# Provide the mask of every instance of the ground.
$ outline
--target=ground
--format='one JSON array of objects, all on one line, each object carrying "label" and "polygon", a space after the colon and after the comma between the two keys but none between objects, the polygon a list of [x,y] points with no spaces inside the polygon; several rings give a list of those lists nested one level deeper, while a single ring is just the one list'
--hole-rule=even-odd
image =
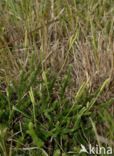
[{"label": "ground", "polygon": [[[114,48],[114,0],[108,0],[47,0],[2,0],[0,3],[0,154],[4,156],[16,156],[20,155],[27,156],[70,156],[87,155],[87,153],[80,153],[81,148],[84,147],[88,151],[90,146],[95,147],[114,148],[114,127],[113,123],[114,119]],[[102,155],[103,151],[99,154]]]}]

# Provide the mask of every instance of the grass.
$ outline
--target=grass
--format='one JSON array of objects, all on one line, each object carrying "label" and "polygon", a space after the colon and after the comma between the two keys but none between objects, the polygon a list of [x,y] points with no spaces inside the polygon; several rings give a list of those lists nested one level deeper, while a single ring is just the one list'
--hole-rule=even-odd
[{"label": "grass", "polygon": [[3,156],[16,156],[20,155],[27,156],[65,156],[70,155],[75,156],[87,154],[85,153],[80,154],[81,144],[88,148],[88,144],[103,146],[105,147],[110,146],[114,149],[114,128],[113,121],[114,113],[113,109],[114,99],[114,80],[113,76],[114,66],[114,49],[113,45],[114,39],[114,27],[113,29],[114,21],[114,4],[113,0],[108,1],[104,0],[96,1],[98,0],[61,0],[48,0],[50,1],[42,0],[41,1],[35,0],[2,0],[0,3],[0,73],[0,154]]}]

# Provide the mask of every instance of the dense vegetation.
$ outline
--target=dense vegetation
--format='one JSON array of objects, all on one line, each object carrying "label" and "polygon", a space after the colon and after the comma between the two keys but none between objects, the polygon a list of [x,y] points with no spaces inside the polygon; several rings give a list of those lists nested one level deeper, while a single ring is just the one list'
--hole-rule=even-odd
[{"label": "dense vegetation", "polygon": [[110,146],[114,149],[114,123],[113,125],[114,117],[114,53],[114,0],[1,0],[0,3],[0,152],[1,156],[71,156],[76,156],[81,155],[86,156],[86,153],[80,154],[81,144],[88,148],[88,144],[103,146]]}]

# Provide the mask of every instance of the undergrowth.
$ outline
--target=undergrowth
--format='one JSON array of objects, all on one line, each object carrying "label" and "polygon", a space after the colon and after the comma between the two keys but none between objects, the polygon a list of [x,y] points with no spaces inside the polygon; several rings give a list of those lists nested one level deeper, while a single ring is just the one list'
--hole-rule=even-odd
[{"label": "undergrowth", "polygon": [[30,156],[69,156],[88,155],[85,153],[79,153],[83,144],[88,150],[88,145],[90,144],[94,146],[97,145],[105,147],[109,146],[114,148],[114,128],[113,124],[114,110],[113,106],[114,102],[114,47],[114,0],[79,0],[6,0],[1,0],[0,3],[0,152],[1,156]]}]

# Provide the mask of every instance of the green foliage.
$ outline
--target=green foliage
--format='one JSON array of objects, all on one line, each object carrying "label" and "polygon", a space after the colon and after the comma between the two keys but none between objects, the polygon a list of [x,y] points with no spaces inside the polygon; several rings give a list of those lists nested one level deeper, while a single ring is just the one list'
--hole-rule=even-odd
[{"label": "green foliage", "polygon": [[[78,156],[80,151],[80,145],[82,144],[86,146],[90,143],[93,144],[101,144],[114,146],[113,139],[114,139],[113,112],[113,105],[114,101],[113,96],[113,75],[114,67],[113,50],[114,22],[113,18],[114,10],[114,1],[98,0],[40,0],[2,0],[0,3],[0,155],[7,156],[16,156],[20,155],[29,156],[68,156],[66,155]],[[87,155],[83,153],[82,155]]]},{"label": "green foliage", "polygon": [[[21,80],[17,87],[13,84],[9,86],[6,90],[7,97],[1,91],[1,105],[0,103],[1,111],[0,115],[1,125],[1,135],[2,137],[0,142],[1,144],[1,152],[5,152],[8,153],[10,148],[8,143],[6,142],[12,140],[12,144],[15,145],[15,151],[12,146],[12,152],[16,151],[20,151],[19,149],[27,148],[36,147],[33,153],[36,151],[40,153],[45,153],[57,155],[59,152],[59,150],[65,154],[70,151],[74,152],[74,146],[77,151],[80,144],[86,144],[87,142],[86,138],[92,141],[94,139],[94,135],[89,117],[92,116],[93,104],[95,105],[97,99],[104,87],[106,87],[108,81],[105,81],[99,90],[95,95],[90,95],[88,92],[88,82],[84,83],[74,97],[74,98],[70,99],[69,95],[70,85],[72,82],[70,75],[72,71],[70,67],[68,71],[65,75],[61,80],[58,75],[49,71],[43,71],[42,76],[38,76],[41,71],[33,73],[29,75],[23,72],[20,76]],[[11,135],[12,132],[15,135]],[[34,76],[30,76],[33,74]],[[34,81],[33,81],[33,77],[34,77]],[[28,83],[32,82],[34,83]]]}]

